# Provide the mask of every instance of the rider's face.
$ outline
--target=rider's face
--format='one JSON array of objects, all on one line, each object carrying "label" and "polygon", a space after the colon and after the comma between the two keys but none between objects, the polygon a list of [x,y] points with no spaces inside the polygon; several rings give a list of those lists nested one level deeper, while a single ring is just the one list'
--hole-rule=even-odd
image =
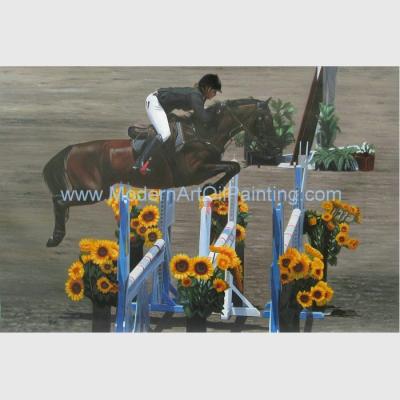
[{"label": "rider's face", "polygon": [[206,99],[210,100],[216,96],[217,92],[216,90],[210,87],[206,87],[205,92],[204,90],[204,94],[206,98]]}]

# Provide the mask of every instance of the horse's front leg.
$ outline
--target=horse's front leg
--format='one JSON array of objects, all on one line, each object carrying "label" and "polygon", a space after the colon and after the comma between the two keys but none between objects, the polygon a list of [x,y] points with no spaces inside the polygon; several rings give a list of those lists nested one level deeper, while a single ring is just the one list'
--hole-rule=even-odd
[{"label": "horse's front leg", "polygon": [[240,172],[240,164],[236,162],[232,161],[223,161],[216,164],[204,164],[198,174],[202,182],[219,174],[224,172],[224,174],[218,181],[213,184],[211,183],[207,183],[203,186],[202,190],[202,194],[206,195],[222,191],[231,178]]}]

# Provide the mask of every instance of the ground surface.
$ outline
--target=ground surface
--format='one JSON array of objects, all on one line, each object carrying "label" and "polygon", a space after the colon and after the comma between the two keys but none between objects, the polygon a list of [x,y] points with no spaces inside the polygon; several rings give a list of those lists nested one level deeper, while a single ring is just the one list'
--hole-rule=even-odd
[{"label": "ground surface", "polygon": [[[111,211],[103,204],[72,209],[67,238],[57,249],[47,249],[45,245],[53,224],[50,196],[41,178],[41,170],[50,157],[68,144],[97,139],[125,137],[127,128],[132,122],[145,119],[144,102],[146,94],[159,87],[169,85],[191,85],[209,68],[0,68],[0,276],[1,332],[88,332],[91,328],[91,307],[89,302],[71,303],[63,293],[67,267],[78,255],[78,242],[81,237],[113,238],[115,226]],[[339,68],[336,97],[337,110],[343,134],[338,136],[336,145],[357,144],[367,141],[376,145],[376,163],[374,172],[335,173],[310,171],[308,182],[309,189],[340,189],[344,200],[361,206],[364,216],[364,224],[354,227],[353,232],[361,241],[361,247],[355,252],[343,250],[339,256],[339,266],[329,268],[329,280],[335,291],[334,306],[355,312],[352,317],[330,317],[315,323],[313,331],[328,332],[393,332],[399,329],[398,157],[398,68]],[[216,68],[224,84],[222,99],[252,97],[258,98],[279,97],[294,104],[298,111],[295,118],[298,128],[313,72],[312,68]],[[271,210],[269,202],[250,202],[252,215],[247,234],[245,293],[252,302],[261,308],[269,298],[268,277],[271,258]],[[197,203],[179,202],[177,207],[173,238],[173,250],[195,254],[198,238],[199,216]],[[247,167],[240,174],[240,188],[292,187],[293,171],[269,167]],[[209,326],[210,331],[266,331],[267,321],[255,319],[222,322],[212,317]],[[185,331],[182,317],[173,318],[157,316],[151,322],[154,331]],[[226,159],[243,158],[242,149],[231,147],[225,155]],[[318,203],[309,203],[307,208],[316,208]]]}]

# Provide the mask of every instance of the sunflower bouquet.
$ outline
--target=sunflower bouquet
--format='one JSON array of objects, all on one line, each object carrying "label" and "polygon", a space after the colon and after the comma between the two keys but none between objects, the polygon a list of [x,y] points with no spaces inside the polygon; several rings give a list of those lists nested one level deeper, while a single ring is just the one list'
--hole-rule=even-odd
[{"label": "sunflower bouquet", "polygon": [[[144,246],[149,248],[153,246],[156,241],[162,237],[162,233],[158,226],[160,215],[159,209],[156,205],[150,204],[142,207],[140,202],[143,198],[143,193],[140,189],[130,188],[129,191],[123,186],[117,186],[114,190],[114,196],[111,196],[105,203],[112,208],[115,218],[119,223],[119,196],[121,191],[129,196],[130,226],[131,230],[130,239],[133,246]],[[148,197],[152,202],[157,203],[159,202],[159,190],[151,190]],[[119,237],[119,230],[116,231],[116,236]]]},{"label": "sunflower bouquet", "polygon": [[300,306],[305,309],[310,308],[314,305],[319,306],[324,306],[332,299],[334,291],[323,279],[324,275],[324,270],[323,255],[309,244],[307,242],[304,246],[305,252],[301,254],[296,248],[288,248],[286,252],[280,257],[278,262],[279,266],[282,288],[291,283],[291,293],[292,301],[295,299]]},{"label": "sunflower bouquet", "polygon": [[178,254],[173,257],[170,262],[170,272],[177,281],[178,299],[183,306],[185,314],[188,318],[198,318],[205,319],[210,316],[213,312],[219,313],[222,311],[224,299],[224,291],[229,287],[228,283],[224,280],[225,272],[228,270],[232,272],[240,271],[241,266],[241,262],[234,249],[224,246],[220,247],[210,246],[210,250],[217,253],[216,268],[213,267],[211,260],[207,257],[197,257],[191,258],[185,254]]},{"label": "sunflower bouquet", "polygon": [[325,281],[327,277],[327,265],[337,265],[337,256],[343,247],[354,250],[359,246],[359,240],[350,236],[350,224],[354,222],[358,224],[362,222],[362,216],[359,207],[342,202],[338,200],[321,202],[322,212],[311,210],[307,210],[305,214],[304,227],[304,231],[308,236],[310,244],[320,252],[324,258],[324,267]]},{"label": "sunflower bouquet", "polygon": [[79,259],[71,264],[68,270],[68,278],[65,285],[65,290],[68,297],[73,301],[80,301],[86,296],[94,302],[101,306],[110,305],[116,305],[118,292],[117,275],[118,244],[114,241],[106,240],[86,239],[82,239],[79,244],[81,253]]}]

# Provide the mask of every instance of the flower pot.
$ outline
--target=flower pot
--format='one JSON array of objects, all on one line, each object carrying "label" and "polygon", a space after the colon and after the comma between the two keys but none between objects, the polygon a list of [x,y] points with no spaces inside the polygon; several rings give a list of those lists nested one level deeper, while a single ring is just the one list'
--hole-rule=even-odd
[{"label": "flower pot", "polygon": [[92,302],[92,311],[93,309],[92,318],[92,332],[110,332],[111,326],[111,307],[106,305],[107,306],[101,306],[94,302]]},{"label": "flower pot", "polygon": [[207,332],[207,320],[208,319],[197,316],[195,316],[191,318],[186,317],[186,332],[192,333],[199,332]]},{"label": "flower pot", "polygon": [[371,171],[374,169],[374,165],[375,155],[367,154],[354,154],[354,157],[356,160],[360,171]]}]

